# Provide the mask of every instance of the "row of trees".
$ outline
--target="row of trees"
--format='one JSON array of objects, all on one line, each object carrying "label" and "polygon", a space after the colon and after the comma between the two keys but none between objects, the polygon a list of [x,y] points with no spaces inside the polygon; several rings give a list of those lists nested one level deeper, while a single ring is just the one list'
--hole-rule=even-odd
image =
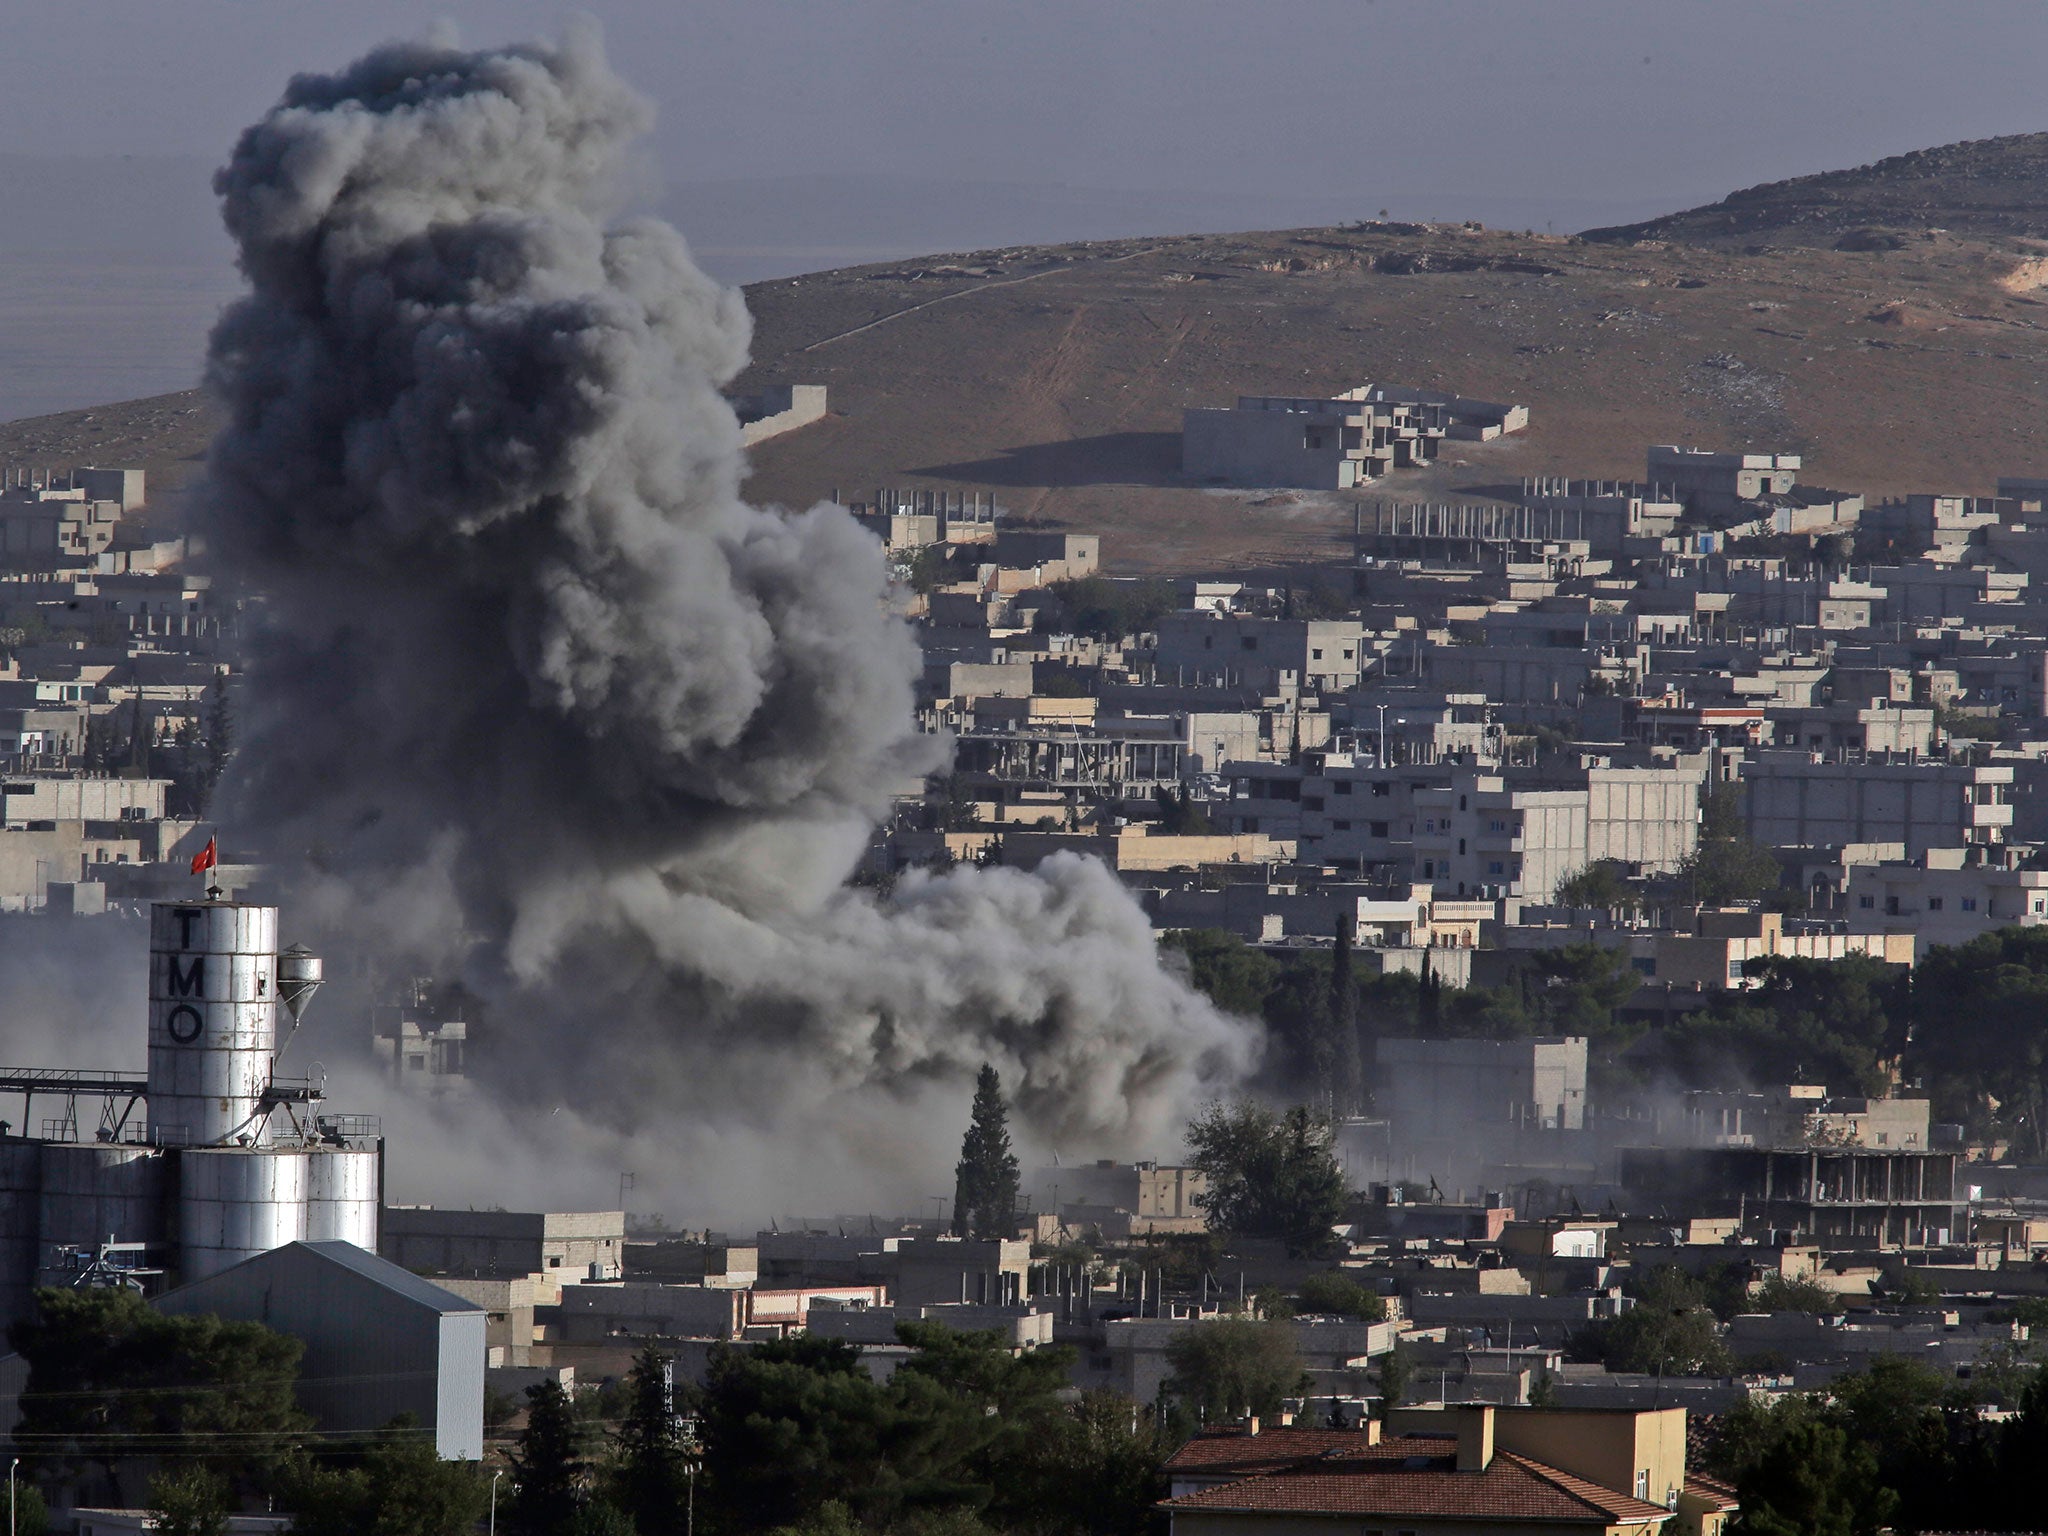
[{"label": "row of trees", "polygon": [[1708,1469],[1734,1483],[1742,1506],[1741,1529],[1756,1536],[1871,1536],[1884,1529],[2025,1530],[2038,1525],[2037,1472],[2048,1452],[2048,1370],[2017,1368],[1994,1374],[2009,1389],[2011,1415],[1986,1415],[1984,1395],[1919,1362],[1892,1356],[1833,1384],[1827,1393],[1793,1395],[1770,1405],[1743,1403],[1724,1418],[1708,1456]]},{"label": "row of trees", "polygon": [[[134,1468],[149,1468],[148,1498],[168,1536],[220,1536],[229,1509],[264,1500],[295,1514],[295,1530],[314,1536],[379,1532],[394,1536],[460,1536],[484,1514],[489,1487],[474,1465],[441,1461],[429,1433],[403,1419],[372,1435],[341,1437],[319,1433],[296,1402],[301,1344],[255,1323],[162,1315],[125,1288],[40,1291],[36,1316],[11,1328],[9,1341],[29,1366],[15,1438],[30,1486],[67,1487],[78,1502],[128,1502]],[[32,1495],[21,1536],[34,1536],[42,1500]]]},{"label": "row of trees", "polygon": [[1926,1088],[1938,1119],[1964,1123],[1981,1135],[2005,1135],[2027,1156],[2048,1156],[2048,930],[2014,926],[1955,947],[1935,948],[1910,971],[1859,954],[1830,962],[1782,956],[1749,962],[1750,987],[1706,995],[1700,1005],[1671,1020],[1622,1013],[1639,980],[1624,951],[1584,943],[1531,954],[1511,982],[1495,987],[1449,988],[1430,975],[1357,975],[1346,943],[1279,962],[1221,930],[1169,932],[1161,943],[1218,1006],[1265,1021],[1271,1041],[1260,1088],[1271,1097],[1304,1101],[1337,1116],[1371,1108],[1369,1063],[1378,1039],[1392,1036],[1512,1038],[1571,1033],[1589,1038],[1595,1086],[1608,1093],[1651,1081],[1714,1089],[1775,1081],[1818,1081],[1844,1092],[1881,1093],[1897,1074]]},{"label": "row of trees", "polygon": [[702,1514],[720,1531],[903,1531],[968,1536],[989,1531],[1048,1536],[1133,1536],[1148,1528],[1162,1464],[1173,1443],[1157,1415],[1114,1393],[1093,1392],[1070,1401],[1071,1352],[1061,1347],[1012,1355],[995,1334],[960,1334],[935,1324],[903,1323],[898,1334],[915,1351],[879,1381],[854,1345],[805,1336],[714,1355],[699,1407],[703,1462]]}]

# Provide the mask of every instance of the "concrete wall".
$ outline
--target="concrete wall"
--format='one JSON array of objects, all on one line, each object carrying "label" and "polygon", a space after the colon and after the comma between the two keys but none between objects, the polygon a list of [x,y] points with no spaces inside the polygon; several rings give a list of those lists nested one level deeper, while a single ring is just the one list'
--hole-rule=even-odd
[{"label": "concrete wall", "polygon": [[826,385],[790,385],[772,387],[742,404],[742,416],[758,413],[755,419],[742,422],[743,445],[751,446],[822,419],[828,414]]},{"label": "concrete wall", "polygon": [[591,1264],[614,1276],[624,1257],[624,1212],[544,1213],[451,1210],[442,1208],[395,1206],[386,1209],[378,1247],[381,1255],[408,1270],[478,1275],[524,1275],[539,1271],[560,1271],[564,1277],[588,1275]]},{"label": "concrete wall", "polygon": [[1348,489],[1360,482],[1359,465],[1345,455],[1341,427],[1333,419],[1317,428],[1317,418],[1293,412],[1223,409],[1190,409],[1183,413],[1183,471],[1193,479],[1258,488]]},{"label": "concrete wall", "polygon": [[1904,844],[1908,858],[1917,858],[1931,848],[1951,848],[1974,842],[2001,842],[2012,821],[2012,768],[1937,763],[1815,762],[1806,754],[1762,753],[1743,770],[1744,806],[1751,836],[1770,847],[1820,847],[1883,842]]},{"label": "concrete wall", "polygon": [[1439,1130],[1477,1123],[1531,1124],[1576,1131],[1584,1124],[1587,1054],[1584,1038],[1564,1037],[1513,1041],[1382,1039],[1376,1044],[1376,1062],[1382,1077],[1381,1099],[1399,1120]]},{"label": "concrete wall", "polygon": [[1615,860],[1640,865],[1650,872],[1674,872],[1694,850],[1697,843],[1701,770],[1596,768],[1588,770],[1587,853],[1589,861]]}]

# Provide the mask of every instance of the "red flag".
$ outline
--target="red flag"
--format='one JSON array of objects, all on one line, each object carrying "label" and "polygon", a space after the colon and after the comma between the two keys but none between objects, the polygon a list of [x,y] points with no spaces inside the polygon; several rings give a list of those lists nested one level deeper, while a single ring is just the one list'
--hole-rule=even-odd
[{"label": "red flag", "polygon": [[198,874],[204,871],[216,868],[218,864],[216,840],[210,836],[208,843],[191,861],[191,873]]}]

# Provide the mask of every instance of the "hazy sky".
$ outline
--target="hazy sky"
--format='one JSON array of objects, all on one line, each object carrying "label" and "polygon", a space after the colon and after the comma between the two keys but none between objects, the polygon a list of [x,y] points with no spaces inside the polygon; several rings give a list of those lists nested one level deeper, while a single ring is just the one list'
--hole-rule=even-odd
[{"label": "hazy sky", "polygon": [[426,6],[394,0],[4,0],[0,29],[0,419],[179,388],[196,380],[207,327],[237,283],[206,182],[239,130],[266,110],[294,70],[336,68],[375,42],[447,19],[478,45],[553,32],[572,14],[596,16],[619,68],[660,104],[648,183],[710,270],[730,282],[936,252],[1090,238],[1326,224],[1376,214],[1564,231],[1633,220],[1711,200],[1738,187],[1968,137],[2048,129],[2038,82],[2048,54],[2048,0],[1757,4],[1754,0],[628,0],[593,0],[579,8],[532,0]]},{"label": "hazy sky", "polygon": [[[594,0],[616,61],[662,105],[659,148],[671,180],[874,174],[1245,194],[1350,195],[1418,214],[1510,195],[1546,207],[1561,228],[1583,207],[1663,209],[1790,173],[1835,167],[1930,143],[2043,128],[2039,77],[2048,54],[2048,5],[2013,3],[1743,3],[1727,0],[1033,0],[1023,4],[933,0]],[[7,27],[0,143],[15,153],[220,153],[296,68],[331,67],[377,39],[448,16],[472,42],[551,31],[573,8],[518,0],[433,7],[377,0],[15,0]]]}]

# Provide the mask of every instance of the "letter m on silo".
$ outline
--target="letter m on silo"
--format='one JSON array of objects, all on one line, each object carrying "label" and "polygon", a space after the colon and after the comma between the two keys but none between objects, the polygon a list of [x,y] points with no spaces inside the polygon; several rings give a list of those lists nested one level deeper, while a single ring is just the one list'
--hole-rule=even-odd
[{"label": "letter m on silo", "polygon": [[193,956],[188,967],[181,970],[178,955],[166,955],[168,995],[174,997],[202,996],[204,992],[204,968],[205,958],[202,954]]}]

